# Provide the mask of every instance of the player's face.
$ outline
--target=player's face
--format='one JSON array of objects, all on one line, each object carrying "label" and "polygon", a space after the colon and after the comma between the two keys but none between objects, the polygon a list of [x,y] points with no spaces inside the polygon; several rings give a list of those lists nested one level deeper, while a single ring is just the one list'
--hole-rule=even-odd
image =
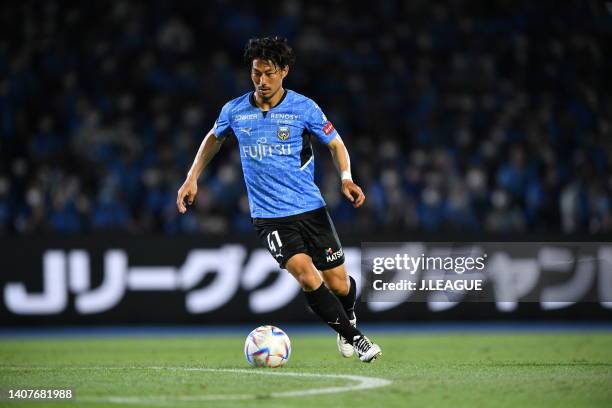
[{"label": "player's face", "polygon": [[281,89],[283,80],[287,74],[289,69],[289,67],[281,68],[272,63],[273,62],[259,59],[252,60],[251,76],[257,95],[263,99],[270,99]]}]

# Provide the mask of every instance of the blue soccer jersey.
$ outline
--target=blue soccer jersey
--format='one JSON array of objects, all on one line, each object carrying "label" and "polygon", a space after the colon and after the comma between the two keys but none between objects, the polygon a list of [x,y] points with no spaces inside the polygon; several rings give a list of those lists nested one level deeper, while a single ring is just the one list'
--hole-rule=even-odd
[{"label": "blue soccer jersey", "polygon": [[219,139],[235,135],[239,143],[240,155],[252,218],[273,218],[290,216],[323,207],[325,203],[318,188],[314,182],[314,157],[311,140],[314,135],[321,143],[328,144],[338,133],[314,101],[296,92],[286,90],[284,96],[278,104],[266,112],[261,111],[255,104],[252,91],[225,104],[213,128],[214,135]]}]

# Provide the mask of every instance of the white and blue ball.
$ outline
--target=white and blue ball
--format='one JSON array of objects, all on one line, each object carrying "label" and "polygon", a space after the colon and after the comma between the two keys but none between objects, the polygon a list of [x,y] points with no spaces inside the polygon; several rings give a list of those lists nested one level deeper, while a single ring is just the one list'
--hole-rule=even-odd
[{"label": "white and blue ball", "polygon": [[246,339],[244,349],[244,353],[247,360],[250,364],[256,367],[266,367],[275,368],[283,366],[289,360],[291,353],[291,343],[289,338],[283,330],[271,325],[265,325],[257,328],[250,332]]}]

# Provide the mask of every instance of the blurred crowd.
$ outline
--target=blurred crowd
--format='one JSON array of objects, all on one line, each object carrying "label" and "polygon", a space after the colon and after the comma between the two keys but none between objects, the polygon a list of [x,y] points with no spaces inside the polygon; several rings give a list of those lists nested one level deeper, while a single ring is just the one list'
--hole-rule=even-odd
[{"label": "blurred crowd", "polygon": [[343,137],[351,155],[354,178],[367,195],[366,207],[356,211],[340,196],[339,179],[326,147],[318,146],[316,178],[337,226],[371,230],[458,231],[508,233],[534,232],[593,233],[612,231],[612,51],[612,17],[604,2],[458,1],[445,2],[380,0],[363,9],[350,2],[293,0],[263,4],[225,1],[165,1],[61,2],[49,0],[2,3],[0,12],[0,232],[8,235],[55,231],[71,233],[105,230],[171,233],[190,232],[227,233],[251,228],[236,142],[228,140],[201,179],[199,196],[188,214],[180,216],[175,207],[176,194],[203,137],[212,126],[224,102],[251,90],[249,71],[242,62],[243,47],[249,37],[273,34],[288,37],[298,58],[284,85],[316,100]]}]

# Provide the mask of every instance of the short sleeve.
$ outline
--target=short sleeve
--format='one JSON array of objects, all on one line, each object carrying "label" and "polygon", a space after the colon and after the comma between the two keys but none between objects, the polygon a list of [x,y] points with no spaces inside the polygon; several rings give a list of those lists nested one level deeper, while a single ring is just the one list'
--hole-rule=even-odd
[{"label": "short sleeve", "polygon": [[319,141],[324,144],[328,144],[338,134],[333,125],[327,118],[318,105],[312,101],[308,101],[310,105],[307,111],[305,127],[308,131],[316,136]]},{"label": "short sleeve", "polygon": [[223,139],[232,134],[231,124],[230,119],[230,113],[231,107],[229,102],[223,106],[219,115],[219,116],[215,122],[213,129],[214,136],[218,139]]}]

